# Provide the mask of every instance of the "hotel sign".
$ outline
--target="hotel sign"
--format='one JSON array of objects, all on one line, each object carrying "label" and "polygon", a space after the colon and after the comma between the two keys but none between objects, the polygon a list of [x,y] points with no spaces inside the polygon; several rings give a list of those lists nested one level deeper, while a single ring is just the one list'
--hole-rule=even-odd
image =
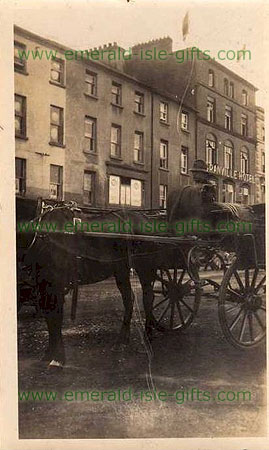
[{"label": "hotel sign", "polygon": [[235,170],[233,171],[227,168],[222,167],[218,165],[210,165],[209,163],[208,167],[208,171],[217,175],[222,175],[220,176],[229,177],[238,180],[251,183],[255,183],[255,179],[254,175],[246,173],[243,173]]}]

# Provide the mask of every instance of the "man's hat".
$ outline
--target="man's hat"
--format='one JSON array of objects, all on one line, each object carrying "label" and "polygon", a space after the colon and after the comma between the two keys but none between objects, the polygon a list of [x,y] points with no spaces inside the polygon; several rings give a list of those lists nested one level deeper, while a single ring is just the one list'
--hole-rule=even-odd
[{"label": "man's hat", "polygon": [[189,170],[192,172],[200,172],[205,173],[209,175],[209,174],[208,170],[207,165],[204,160],[195,160],[193,164],[193,168]]}]

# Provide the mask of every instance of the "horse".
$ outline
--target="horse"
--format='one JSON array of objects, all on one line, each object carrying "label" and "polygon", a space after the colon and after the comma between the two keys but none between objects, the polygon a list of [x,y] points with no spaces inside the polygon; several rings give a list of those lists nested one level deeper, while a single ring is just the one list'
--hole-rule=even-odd
[{"label": "horse", "polygon": [[[182,242],[179,246],[157,243],[151,240],[139,239],[141,222],[149,219],[140,211],[119,209],[115,211],[109,211],[87,215],[73,204],[61,203],[42,209],[38,200],[35,214],[33,203],[31,208],[24,208],[17,203],[17,219],[32,220],[32,223],[38,224],[41,231],[36,232],[31,229],[26,233],[17,233],[17,253],[19,262],[30,269],[31,276],[39,292],[39,307],[46,321],[49,334],[49,344],[43,359],[47,360],[50,368],[62,368],[65,363],[65,353],[62,336],[64,297],[67,288],[75,284],[92,284],[114,276],[124,304],[124,315],[118,341],[126,346],[130,337],[130,328],[134,299],[130,279],[130,268],[135,269],[141,284],[145,314],[145,334],[150,341],[154,330],[164,331],[152,315],[154,296],[153,285],[158,268],[168,269],[187,265],[187,256],[191,246]],[[195,209],[195,218],[201,218],[216,207],[211,187],[190,186],[179,189],[168,198],[167,218],[168,217],[167,237],[174,235],[169,226],[176,219],[187,219]],[[67,224],[72,225],[86,220],[89,226],[107,223],[104,230],[107,235],[88,234],[82,230],[63,233]],[[108,224],[117,220],[121,226],[128,221],[132,224],[124,239],[109,235]],[[43,232],[52,223],[57,225],[57,232]],[[184,289],[189,289],[187,284]]]}]

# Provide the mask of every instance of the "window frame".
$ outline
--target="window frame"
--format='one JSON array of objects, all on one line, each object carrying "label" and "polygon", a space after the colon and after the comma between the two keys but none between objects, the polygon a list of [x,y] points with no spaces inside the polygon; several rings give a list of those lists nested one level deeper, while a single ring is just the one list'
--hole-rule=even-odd
[{"label": "window frame", "polygon": [[242,91],[242,102],[243,106],[248,106],[248,93],[244,88]]},{"label": "window frame", "polygon": [[208,72],[208,86],[210,87],[214,87],[215,85],[215,75],[213,70],[211,69],[209,69]]},{"label": "window frame", "polygon": [[[218,154],[217,145],[217,141],[215,138],[213,139],[206,137],[206,164],[214,166],[214,165],[218,165]],[[214,142],[215,148],[214,148],[209,144]],[[212,161],[209,162],[209,155],[210,153],[211,157]],[[215,158],[213,158],[212,157],[215,153]],[[215,162],[211,162],[214,160],[212,159],[215,159]],[[210,152],[209,151],[210,149]]]},{"label": "window frame", "polygon": [[[189,112],[185,111],[182,111],[181,114],[181,129],[184,131],[189,131]],[[183,117],[187,118],[186,119],[184,122]]]},{"label": "window frame", "polygon": [[[134,99],[135,107],[134,111],[139,114],[144,114],[144,97],[145,97],[143,93],[136,91],[135,92],[135,97]],[[141,102],[137,102],[136,99],[136,97],[140,97],[142,101]],[[140,108],[141,105],[141,111],[139,110]]]},{"label": "window frame", "polygon": [[[19,188],[17,193],[16,191],[16,195],[19,195],[24,196],[26,193],[26,161],[28,161],[24,158],[15,157],[15,183],[17,183],[17,179],[18,180]],[[17,176],[17,161],[21,161],[21,163],[22,175]],[[15,186],[15,191],[16,189],[16,185]]]},{"label": "window frame", "polygon": [[[168,102],[163,101],[161,100],[159,105],[160,121],[162,123],[168,123]],[[162,105],[164,105],[164,109],[162,112]]]},{"label": "window frame", "polygon": [[[86,95],[97,97],[97,73],[93,72],[88,69],[86,69],[85,72],[85,83],[87,88],[86,89]],[[89,76],[93,77],[94,82],[92,83],[88,81],[87,80],[87,76]],[[90,92],[89,91],[89,86],[91,87]]]},{"label": "window frame", "polygon": [[[231,131],[233,130],[233,111],[231,106],[227,105],[225,105],[225,121],[224,126],[226,130]],[[231,114],[228,114],[229,113]]]},{"label": "window frame", "polygon": [[[168,141],[161,139],[160,142],[160,169],[163,169],[168,170]],[[165,154],[163,158],[161,154],[162,149],[166,149],[165,150]]]},{"label": "window frame", "polygon": [[[189,156],[189,148],[186,146],[182,145],[181,148],[181,153],[180,158],[181,156],[180,163],[180,173],[184,175],[188,174],[188,170],[189,162],[188,160]],[[185,170],[183,170],[184,166],[183,162],[184,160],[186,161],[185,168]],[[184,156],[184,150],[186,153]],[[185,156],[185,158],[183,157]]]},{"label": "window frame", "polygon": [[[210,123],[214,123],[215,121],[215,114],[216,102],[214,98],[209,96],[207,98],[207,121]],[[212,121],[209,117],[209,114],[212,113]],[[212,109],[209,109],[209,106],[212,106]]]},{"label": "window frame", "polygon": [[[233,145],[228,142],[227,142],[225,143],[224,144],[224,168],[231,172],[232,174],[234,167],[234,149]],[[228,159],[231,161],[231,165],[228,167],[226,163]],[[227,155],[231,156],[229,157],[231,158],[227,158]]]},{"label": "window frame", "polygon": [[[134,133],[134,157],[133,161],[136,163],[143,163],[144,161],[144,133],[136,130]],[[141,143],[141,147],[140,148],[136,148],[136,136],[138,136],[140,137],[139,142]],[[138,158],[136,159],[135,157],[137,151]],[[140,159],[139,156],[139,152],[140,154]]]},{"label": "window frame", "polygon": [[[83,204],[87,205],[91,205],[91,206],[95,204],[95,198],[96,192],[95,194],[96,182],[96,172],[88,170],[84,170],[83,175]],[[85,175],[90,175],[91,177],[91,190],[89,191],[85,189]],[[91,194],[90,195],[88,195],[88,197],[89,201],[85,201],[86,195],[85,193]],[[90,200],[89,198],[90,196],[91,198]]]},{"label": "window frame", "polygon": [[20,47],[21,51],[27,52],[27,48],[26,44],[23,43],[16,40],[14,40],[14,70],[19,73],[22,73],[26,74],[27,72],[27,60],[24,58],[20,58],[16,56],[15,55],[15,49]]},{"label": "window frame", "polygon": [[[112,122],[111,126],[110,149],[110,157],[115,158],[121,158],[121,148],[122,132],[122,128],[120,125],[113,123]],[[112,139],[112,129],[116,129],[117,131],[117,137],[119,137],[119,142],[113,142]],[[112,145],[116,147],[113,147],[116,149],[115,153],[113,152],[112,151]]]},{"label": "window frame", "polygon": [[[160,184],[159,187],[159,203],[160,209],[166,209],[167,205],[168,189],[168,185],[166,184]],[[163,187],[163,191],[162,193],[162,189]]]},{"label": "window frame", "polygon": [[[53,199],[58,201],[62,201],[63,199],[63,166],[58,165],[54,164],[50,164],[50,171],[49,194],[49,198]],[[60,179],[57,183],[53,182],[51,178],[52,172],[52,166],[57,167],[59,170],[58,174]],[[53,186],[57,186],[57,198],[55,199],[55,198],[51,196],[51,188],[52,184]]]},{"label": "window frame", "polygon": [[[60,86],[65,86],[65,62],[63,59],[55,57],[54,56],[51,60],[50,77],[50,83]],[[52,77],[52,72],[54,71],[60,74],[60,81],[54,80]],[[54,62],[59,63],[61,67],[61,69],[60,71],[53,69],[52,65],[53,65]]]},{"label": "window frame", "polygon": [[[241,172],[243,175],[251,173],[250,172],[250,167],[249,156],[249,152],[247,148],[242,148],[240,151],[240,168]],[[245,158],[242,156],[245,155]]]},{"label": "window frame", "polygon": [[[51,145],[60,146],[62,147],[64,144],[64,108],[54,105],[51,104],[50,107],[50,142],[49,142]],[[53,108],[58,110],[59,112],[59,124],[56,124],[58,123],[52,121],[52,112]],[[51,135],[52,127],[57,127],[58,129],[58,141],[53,140]]]},{"label": "window frame", "polygon": [[[84,147],[84,152],[87,153],[97,153],[97,119],[93,117],[86,115],[85,114],[84,121],[84,139],[87,143],[88,140],[90,143],[90,145],[85,148]],[[92,135],[87,135],[86,130],[86,124],[87,120],[92,122],[92,131],[93,129]]]},{"label": "window frame", "polygon": [[16,126],[15,129],[15,137],[22,138],[26,139],[27,125],[27,121],[26,123],[27,115],[27,111],[26,96],[25,96],[18,94],[15,93],[14,97],[15,103],[18,98],[19,98],[23,101],[21,102],[22,108],[22,112],[20,113],[17,112],[15,107],[14,106],[15,120],[18,116],[20,119],[21,127],[19,133],[16,129]]},{"label": "window frame", "polygon": [[[122,85],[116,82],[112,81],[112,85],[111,90],[112,99],[111,101],[112,105],[117,106],[122,106]],[[118,93],[113,92],[113,88],[117,88],[118,89]],[[114,97],[115,95],[115,99],[116,101],[114,101]],[[119,98],[117,99],[117,96]]]},{"label": "window frame", "polygon": [[[241,123],[240,121],[241,129],[241,135],[247,137],[248,135],[248,117],[247,115],[242,113],[241,116]],[[245,123],[242,122],[245,120]]]}]

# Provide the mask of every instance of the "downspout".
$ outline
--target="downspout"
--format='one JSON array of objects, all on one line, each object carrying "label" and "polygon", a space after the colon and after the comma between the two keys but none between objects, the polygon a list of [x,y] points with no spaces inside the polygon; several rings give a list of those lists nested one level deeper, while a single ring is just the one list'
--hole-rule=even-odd
[{"label": "downspout", "polygon": [[154,143],[153,124],[153,119],[154,103],[154,99],[153,92],[151,92],[151,153],[150,172],[150,208],[153,209],[153,161]]}]

